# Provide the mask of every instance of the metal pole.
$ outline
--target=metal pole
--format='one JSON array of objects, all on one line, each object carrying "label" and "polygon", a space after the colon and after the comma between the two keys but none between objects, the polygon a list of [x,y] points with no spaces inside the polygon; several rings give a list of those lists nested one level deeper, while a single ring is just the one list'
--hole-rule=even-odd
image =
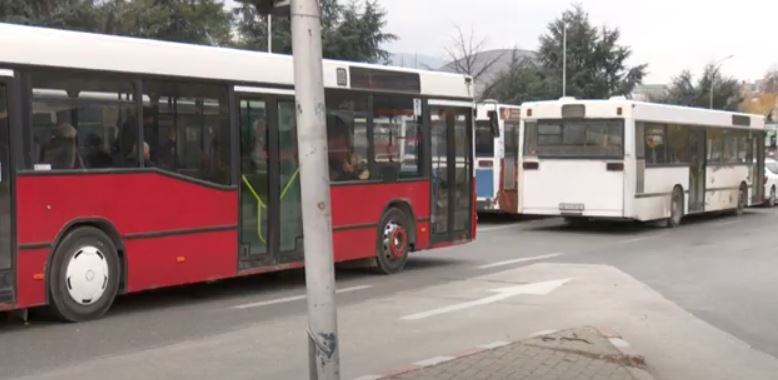
[{"label": "metal pole", "polygon": [[297,107],[296,111],[298,134],[303,225],[308,316],[309,372],[311,379],[336,380],[340,379],[336,307],[335,302],[335,284],[332,246],[329,169],[326,134],[326,111],[323,81],[320,9],[318,0],[291,0],[291,24],[294,61],[294,75]]},{"label": "metal pole", "polygon": [[567,32],[566,23],[563,23],[563,49],[562,56],[563,54],[562,80],[562,97],[566,97],[566,88],[567,74],[566,76],[567,68]]},{"label": "metal pole", "polygon": [[268,14],[267,24],[268,46],[268,53],[272,53],[272,14]]}]

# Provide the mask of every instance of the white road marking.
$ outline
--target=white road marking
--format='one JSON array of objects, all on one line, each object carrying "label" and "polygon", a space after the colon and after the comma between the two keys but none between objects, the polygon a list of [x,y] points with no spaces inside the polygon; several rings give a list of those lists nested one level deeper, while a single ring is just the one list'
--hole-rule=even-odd
[{"label": "white road marking", "polygon": [[[270,300],[258,302],[243,304],[231,307],[233,309],[245,309],[254,308],[278,304],[291,302],[298,301],[306,299],[306,295],[300,295],[296,296],[293,296]],[[336,290],[336,294],[358,291],[368,289],[374,287],[371,285],[360,285]]]},{"label": "white road marking", "polygon": [[523,294],[530,295],[544,295],[548,294],[571,280],[571,279],[556,280],[527,284],[504,288],[493,289],[489,290],[499,294],[475,300],[447,306],[419,313],[408,315],[401,318],[401,320],[417,320],[461,310],[494,303],[501,301],[514,296]]},{"label": "white road marking", "polygon": [[514,224],[508,224],[506,225],[489,227],[485,227],[477,229],[477,233],[487,232],[505,229],[512,228],[518,228],[518,225]]},{"label": "white road marking", "polygon": [[378,380],[382,377],[380,376],[372,375],[368,375],[366,376],[362,376],[358,378],[354,379],[355,380]]},{"label": "white road marking", "polygon": [[495,342],[494,342],[478,346],[478,348],[489,350],[509,345],[510,343],[511,342],[503,341],[497,341]]},{"label": "white road marking", "polygon": [[503,266],[526,262],[533,261],[542,260],[556,257],[564,255],[564,253],[553,253],[551,254],[541,255],[537,256],[521,258],[503,261],[477,266],[477,269],[486,269]]},{"label": "white road marking", "polygon": [[449,361],[454,359],[454,357],[446,356],[438,356],[432,358],[412,363],[412,365],[423,367],[433,366],[442,363]]}]

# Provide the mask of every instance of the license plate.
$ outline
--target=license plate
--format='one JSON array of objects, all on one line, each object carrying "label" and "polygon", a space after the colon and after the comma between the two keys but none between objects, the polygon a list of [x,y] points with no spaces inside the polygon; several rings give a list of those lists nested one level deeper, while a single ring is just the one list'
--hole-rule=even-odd
[{"label": "license plate", "polygon": [[559,206],[560,211],[569,212],[582,212],[586,209],[585,208],[584,204],[580,203],[560,203]]}]

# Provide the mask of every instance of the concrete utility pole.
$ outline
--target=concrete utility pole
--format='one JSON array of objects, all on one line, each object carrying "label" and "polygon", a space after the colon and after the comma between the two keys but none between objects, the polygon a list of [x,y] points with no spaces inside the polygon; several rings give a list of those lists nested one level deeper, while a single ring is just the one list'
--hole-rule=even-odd
[{"label": "concrete utility pole", "polygon": [[566,97],[566,92],[567,70],[567,26],[564,22],[563,25],[562,57],[563,62],[562,63],[563,68],[562,69],[562,97]]},{"label": "concrete utility pole", "polygon": [[267,35],[268,53],[272,53],[272,21],[273,17],[272,14],[268,14],[267,19]]},{"label": "concrete utility pole", "polygon": [[329,167],[326,134],[326,109],[323,82],[323,71],[320,8],[318,0],[291,0],[291,23],[298,136],[302,205],[308,315],[309,359],[309,373],[312,380],[336,380],[340,379],[339,362],[339,348],[335,299],[335,286],[331,221]]}]

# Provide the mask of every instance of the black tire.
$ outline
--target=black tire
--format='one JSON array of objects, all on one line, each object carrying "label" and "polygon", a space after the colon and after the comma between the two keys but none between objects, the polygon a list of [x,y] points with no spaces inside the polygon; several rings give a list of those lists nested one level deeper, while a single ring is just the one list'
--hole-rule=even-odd
[{"label": "black tire", "polygon": [[665,226],[668,228],[674,228],[680,225],[682,221],[684,214],[684,202],[683,191],[679,188],[675,188],[671,196],[671,205],[670,209],[671,213],[669,218],[665,222]]},{"label": "black tire", "polygon": [[747,197],[748,197],[747,188],[745,185],[741,184],[738,195],[737,207],[734,211],[735,215],[739,216],[743,214],[748,202]]},{"label": "black tire", "polygon": [[400,209],[392,207],[387,210],[383,215],[378,226],[378,232],[376,246],[376,261],[377,271],[382,274],[394,274],[402,271],[407,263],[408,254],[410,249],[410,225],[407,214]]},{"label": "black tire", "polygon": [[48,284],[48,289],[50,296],[50,310],[56,317],[69,322],[79,322],[100,318],[109,310],[118,293],[121,273],[118,253],[111,239],[99,229],[92,227],[81,227],[67,234],[57,247],[52,258]]}]

